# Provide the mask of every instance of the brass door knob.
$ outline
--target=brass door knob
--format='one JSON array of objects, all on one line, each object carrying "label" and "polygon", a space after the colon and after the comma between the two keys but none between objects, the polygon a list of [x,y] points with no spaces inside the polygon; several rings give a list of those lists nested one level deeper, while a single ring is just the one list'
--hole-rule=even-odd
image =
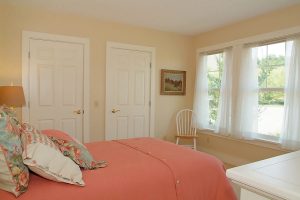
[{"label": "brass door knob", "polygon": [[81,110],[79,109],[72,112],[76,113],[74,114],[81,114]]},{"label": "brass door knob", "polygon": [[110,112],[115,113],[121,111],[118,109],[112,109],[112,111]]}]

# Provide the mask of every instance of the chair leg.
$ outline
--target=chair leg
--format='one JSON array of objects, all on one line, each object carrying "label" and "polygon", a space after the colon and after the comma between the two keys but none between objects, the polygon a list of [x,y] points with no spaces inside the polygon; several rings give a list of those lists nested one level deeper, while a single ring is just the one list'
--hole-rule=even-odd
[{"label": "chair leg", "polygon": [[177,146],[179,143],[179,139],[181,138],[177,137],[176,142]]},{"label": "chair leg", "polygon": [[193,138],[194,146],[194,150],[198,150],[196,148],[196,138]]}]

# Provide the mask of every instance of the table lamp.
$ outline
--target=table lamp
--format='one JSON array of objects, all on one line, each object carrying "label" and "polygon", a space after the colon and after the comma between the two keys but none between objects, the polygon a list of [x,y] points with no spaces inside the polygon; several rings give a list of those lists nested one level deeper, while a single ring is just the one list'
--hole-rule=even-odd
[{"label": "table lamp", "polygon": [[22,86],[0,86],[0,106],[3,105],[5,105],[13,108],[18,107],[22,107],[25,103],[25,99],[23,90]]}]

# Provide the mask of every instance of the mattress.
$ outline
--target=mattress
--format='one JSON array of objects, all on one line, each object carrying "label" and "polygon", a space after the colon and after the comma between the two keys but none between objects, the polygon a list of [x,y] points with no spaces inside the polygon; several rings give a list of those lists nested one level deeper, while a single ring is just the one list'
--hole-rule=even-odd
[{"label": "mattress", "polygon": [[[17,198],[20,200],[122,200],[223,200],[232,200],[236,199],[235,195],[231,186],[226,177],[224,168],[222,162],[211,156],[200,152],[157,139],[149,138],[136,138],[123,140],[97,142],[85,144],[96,160],[106,160],[109,164],[106,168],[102,168],[94,170],[83,170],[83,176],[86,186],[82,187],[47,180],[31,173],[28,191]],[[0,200],[11,200],[16,199],[11,193],[0,190]]]}]

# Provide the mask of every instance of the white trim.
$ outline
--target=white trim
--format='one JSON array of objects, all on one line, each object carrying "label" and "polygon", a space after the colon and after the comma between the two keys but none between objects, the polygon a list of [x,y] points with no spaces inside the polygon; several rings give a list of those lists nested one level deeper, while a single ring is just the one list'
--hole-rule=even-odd
[{"label": "white trim", "polygon": [[29,121],[29,106],[28,102],[29,98],[29,62],[28,53],[30,49],[29,43],[30,39],[67,42],[73,43],[82,44],[84,49],[84,92],[83,107],[84,111],[83,120],[83,142],[90,142],[90,128],[89,117],[90,113],[89,109],[90,95],[90,71],[89,73],[90,67],[90,61],[89,42],[89,38],[73,37],[69,36],[57,35],[45,33],[25,31],[22,31],[22,84],[24,91],[25,99],[27,103],[22,109],[22,121]]},{"label": "white trim", "polygon": [[[156,58],[155,52],[155,48],[153,47],[144,46],[127,44],[108,41],[107,43],[106,50],[106,92],[108,89],[108,81],[107,79],[108,75],[108,71],[107,69],[109,65],[107,61],[109,60],[110,49],[113,48],[125,49],[130,50],[138,51],[142,51],[151,53],[151,75],[150,82],[151,80],[150,91],[150,98],[151,102],[150,113],[150,135],[151,137],[155,137],[155,78],[156,66],[155,62]],[[105,108],[107,108],[108,96],[107,94],[106,96],[106,103]],[[107,122],[107,115],[106,113],[105,119]],[[105,126],[105,133],[107,133],[107,129]]]},{"label": "white trim", "polygon": [[281,30],[253,36],[245,38],[232,41],[218,44],[205,47],[199,48],[196,50],[197,56],[197,58],[199,54],[204,52],[213,51],[220,49],[222,49],[238,45],[241,45],[251,43],[258,42],[275,38],[283,37],[291,35],[300,33],[300,26],[296,26],[296,27]]}]

